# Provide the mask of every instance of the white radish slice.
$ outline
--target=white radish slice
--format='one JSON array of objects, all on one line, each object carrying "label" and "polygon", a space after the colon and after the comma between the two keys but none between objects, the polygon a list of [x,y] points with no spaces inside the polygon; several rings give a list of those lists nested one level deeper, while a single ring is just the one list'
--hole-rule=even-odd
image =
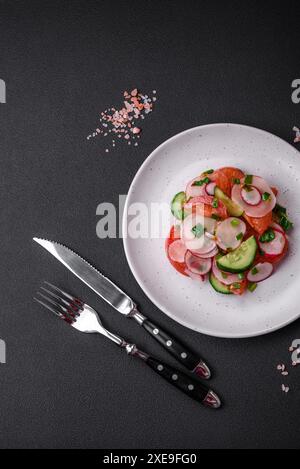
[{"label": "white radish slice", "polygon": [[284,234],[285,233],[283,228],[278,224],[274,222],[273,222],[270,227]]},{"label": "white radish slice", "polygon": [[[211,219],[204,216],[196,212],[188,216],[183,222],[181,228],[181,238],[185,245],[188,250],[194,251],[198,251],[199,255],[201,254],[205,254],[211,251],[216,247],[216,243],[214,239],[209,239],[205,234],[206,230],[209,233],[213,234],[217,223],[216,220]],[[199,226],[199,232],[203,231],[202,235],[195,233],[195,227]]]},{"label": "white radish slice", "polygon": [[257,283],[265,280],[271,276],[273,272],[274,268],[272,264],[268,262],[263,262],[265,263],[260,263],[258,264],[250,270],[247,276],[247,279],[251,282]]},{"label": "white radish slice", "polygon": [[216,256],[218,254],[219,250],[217,246],[215,246],[215,248],[211,251],[205,254],[201,254],[197,251],[191,251],[194,256],[198,257],[205,259],[208,258],[212,258]]},{"label": "white radish slice", "polygon": [[255,187],[254,186],[250,186],[248,190],[245,186],[241,189],[241,196],[244,202],[248,204],[248,205],[255,206],[259,205],[262,200],[261,194],[259,190]]},{"label": "white radish slice", "polygon": [[175,262],[183,263],[185,259],[185,256],[187,249],[185,245],[182,240],[177,240],[173,242],[172,242],[169,247],[168,252],[170,259],[174,261]]},{"label": "white radish slice", "polygon": [[195,274],[193,273],[187,269],[186,268],[185,273],[193,280],[199,281],[199,280],[203,282],[205,281],[205,276],[200,274]]},{"label": "white radish slice", "polygon": [[246,224],[242,220],[232,217],[231,217],[221,222],[217,227],[216,232],[217,243],[220,248],[225,251],[229,249],[233,250],[239,247],[243,240],[243,236],[245,235],[246,231]]},{"label": "white radish slice", "polygon": [[198,274],[203,275],[207,274],[211,269],[212,267],[212,260],[211,258],[207,259],[199,258],[198,256],[194,256],[190,251],[187,251],[185,257],[185,261],[187,269],[194,274]]},{"label": "white radish slice", "polygon": [[245,202],[242,197],[241,192],[243,184],[244,184],[245,178],[241,180],[241,185],[235,184],[232,189],[232,200],[243,208],[247,216],[257,218],[262,218],[273,210],[276,204],[276,197],[267,183],[263,178],[257,176],[253,176],[251,185],[257,189],[262,194],[266,193],[270,194],[270,198],[266,201],[262,200],[257,206],[252,206]]},{"label": "white radish slice", "polygon": [[213,273],[216,278],[222,283],[226,285],[230,285],[234,283],[239,283],[242,281],[240,280],[237,274],[233,274],[222,272],[217,266],[216,259],[213,260],[212,271]]},{"label": "white radish slice", "polygon": [[200,176],[196,178],[189,182],[186,188],[186,196],[187,200],[190,198],[198,197],[203,195],[207,193],[206,192],[205,188],[206,184],[201,185],[203,186],[198,185],[194,185],[195,182],[200,182],[204,178]]},{"label": "white radish slice", "polygon": [[213,240],[208,239],[206,236],[204,236],[200,238],[194,238],[193,240],[185,241],[185,245],[188,250],[193,251],[197,251],[199,257],[208,253],[212,251],[216,246],[216,242]]},{"label": "white radish slice", "polygon": [[214,196],[215,192],[216,184],[215,182],[212,182],[207,184],[205,189],[206,189],[207,194],[211,196]]},{"label": "white radish slice", "polygon": [[275,239],[270,242],[266,242],[266,243],[259,242],[260,249],[265,253],[265,255],[272,257],[280,255],[283,251],[285,247],[286,242],[286,238],[284,234],[280,231],[274,230],[275,235]]}]

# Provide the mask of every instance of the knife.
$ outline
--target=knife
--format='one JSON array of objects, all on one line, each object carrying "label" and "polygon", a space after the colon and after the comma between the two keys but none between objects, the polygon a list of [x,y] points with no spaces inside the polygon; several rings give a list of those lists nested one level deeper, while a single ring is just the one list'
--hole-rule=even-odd
[{"label": "knife", "polygon": [[180,342],[151,321],[138,311],[137,306],[130,297],[126,294],[110,280],[80,256],[67,247],[59,243],[39,238],[33,238],[33,240],[42,246],[64,265],[103,299],[112,306],[120,313],[129,318],[133,318],[141,326],[187,369],[191,372],[202,378],[207,379],[211,378],[211,372],[207,365],[202,359]]}]

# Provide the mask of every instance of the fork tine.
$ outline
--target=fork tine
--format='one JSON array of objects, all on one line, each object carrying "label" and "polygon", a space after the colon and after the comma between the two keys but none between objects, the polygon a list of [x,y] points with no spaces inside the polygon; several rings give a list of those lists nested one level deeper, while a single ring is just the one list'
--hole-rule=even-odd
[{"label": "fork tine", "polygon": [[80,306],[71,302],[66,301],[65,299],[60,296],[57,295],[53,292],[42,286],[41,289],[42,290],[46,292],[49,295],[63,303],[67,308],[72,308],[72,314],[79,315]]},{"label": "fork tine", "polygon": [[54,314],[60,318],[64,319],[63,315],[55,310],[55,309],[50,306],[43,301],[35,297],[33,297],[34,300],[49,310]]},{"label": "fork tine", "polygon": [[74,314],[73,314],[66,308],[57,302],[40,292],[37,292],[37,294],[43,298],[49,303],[56,307],[56,309],[64,318],[66,320],[70,322],[73,322],[74,320]]},{"label": "fork tine", "polygon": [[79,304],[82,305],[82,301],[77,298],[74,297],[69,294],[63,290],[59,288],[47,281],[43,282],[45,283],[53,289],[55,290],[66,297],[69,300],[75,303],[75,304]]}]

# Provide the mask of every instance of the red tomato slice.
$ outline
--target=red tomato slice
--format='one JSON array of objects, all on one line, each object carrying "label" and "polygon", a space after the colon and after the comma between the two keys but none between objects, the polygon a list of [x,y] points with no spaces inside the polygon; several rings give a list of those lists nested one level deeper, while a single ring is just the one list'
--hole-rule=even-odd
[{"label": "red tomato slice", "polygon": [[234,184],[234,179],[241,179],[245,177],[245,175],[240,169],[232,167],[225,167],[218,170],[220,171],[227,176],[228,179],[230,183],[230,190],[231,190]]}]

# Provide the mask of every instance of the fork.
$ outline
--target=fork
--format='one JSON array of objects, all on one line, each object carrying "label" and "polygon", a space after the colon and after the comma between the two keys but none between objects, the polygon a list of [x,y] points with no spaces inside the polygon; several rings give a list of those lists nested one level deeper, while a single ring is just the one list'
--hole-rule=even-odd
[{"label": "fork", "polygon": [[112,341],[128,353],[126,354],[139,358],[158,374],[174,386],[195,400],[208,407],[216,409],[220,407],[221,403],[220,399],[215,392],[198,382],[194,377],[190,377],[186,374],[178,370],[138,349],[136,345],[127,342],[121,337],[111,332],[104,327],[96,311],[91,307],[82,301],[48,282],[44,282],[48,287],[42,286],[34,299],[38,303],[46,308],[80,332],[89,333],[99,333]]}]

